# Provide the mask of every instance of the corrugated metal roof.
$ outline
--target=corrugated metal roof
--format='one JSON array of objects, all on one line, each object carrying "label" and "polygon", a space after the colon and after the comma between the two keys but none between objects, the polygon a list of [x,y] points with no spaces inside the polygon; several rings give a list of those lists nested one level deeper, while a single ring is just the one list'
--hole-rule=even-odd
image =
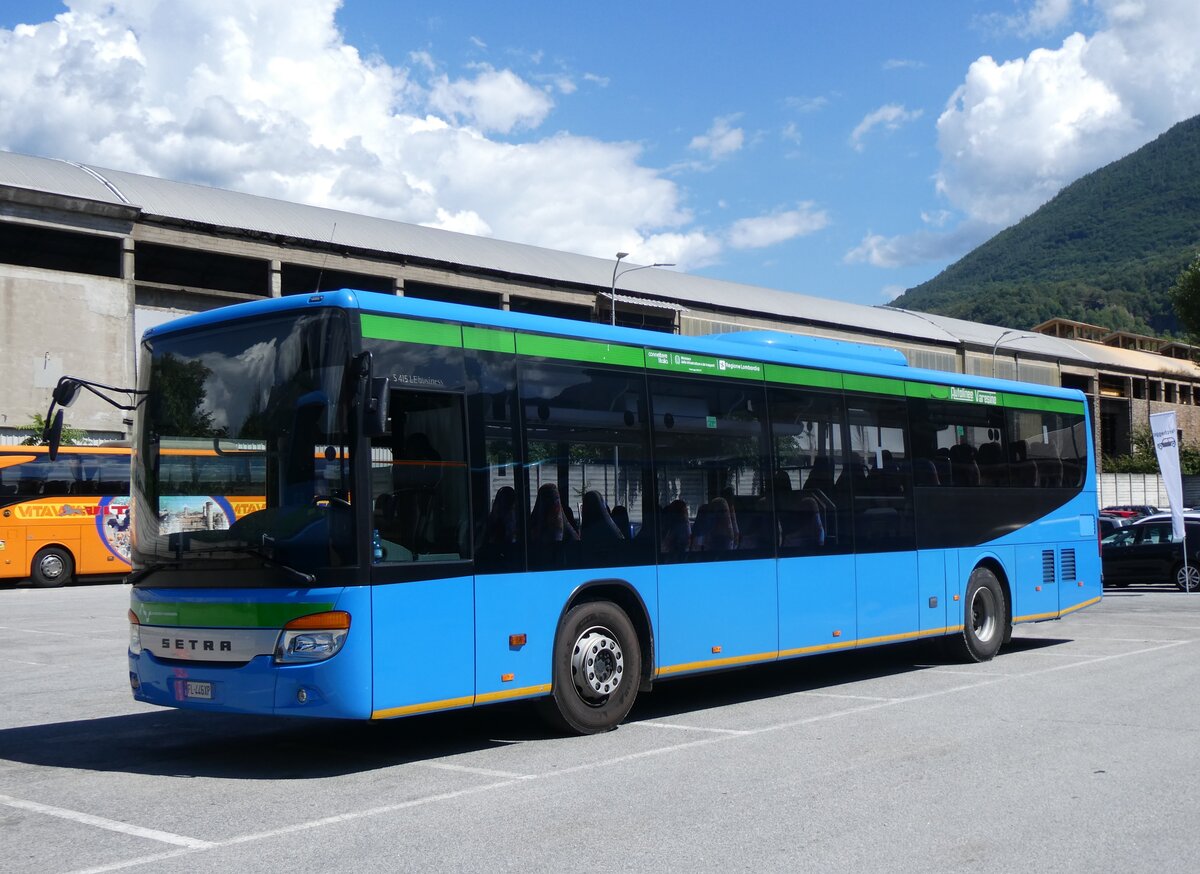
[{"label": "corrugated metal roof", "polygon": [[[0,185],[138,207],[148,216],[326,244],[332,239],[339,246],[446,264],[588,286],[607,291],[612,280],[613,260],[542,248],[187,183],[170,181],[133,173],[0,151]],[[844,330],[863,331],[908,341],[956,346],[961,342],[989,348],[1000,339],[1002,349],[1076,363],[1200,376],[1200,368],[1193,363],[1151,354],[1052,337],[896,308],[866,306],[692,275],[668,269],[645,269],[620,277],[617,290],[663,300],[796,318]]]}]

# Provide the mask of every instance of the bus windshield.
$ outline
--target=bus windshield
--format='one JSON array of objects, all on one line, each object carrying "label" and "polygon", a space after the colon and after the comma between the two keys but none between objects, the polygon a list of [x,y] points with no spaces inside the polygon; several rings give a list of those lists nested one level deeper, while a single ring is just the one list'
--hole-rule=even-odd
[{"label": "bus windshield", "polygon": [[275,565],[305,576],[318,569],[355,563],[347,405],[351,393],[345,387],[350,348],[345,314],[323,310],[148,338],[144,344],[140,379],[149,396],[139,423],[133,467],[135,506],[133,554],[135,568],[185,568]]}]

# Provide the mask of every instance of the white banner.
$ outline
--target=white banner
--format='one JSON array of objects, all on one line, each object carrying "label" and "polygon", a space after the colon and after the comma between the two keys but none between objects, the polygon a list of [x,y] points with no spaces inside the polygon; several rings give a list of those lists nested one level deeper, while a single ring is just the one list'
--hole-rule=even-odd
[{"label": "white banner", "polygon": [[1183,540],[1185,531],[1184,525],[1182,485],[1178,448],[1178,432],[1176,411],[1167,411],[1149,415],[1156,454],[1170,506],[1173,526],[1173,536],[1176,541]]}]

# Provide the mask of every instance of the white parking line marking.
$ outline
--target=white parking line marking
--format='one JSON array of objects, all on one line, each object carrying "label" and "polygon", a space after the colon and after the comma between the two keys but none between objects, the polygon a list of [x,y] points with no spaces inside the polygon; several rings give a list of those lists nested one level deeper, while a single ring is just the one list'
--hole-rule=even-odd
[{"label": "white parking line marking", "polygon": [[697,731],[736,735],[743,735],[749,733],[745,730],[742,730],[696,726],[655,721],[640,721],[629,723],[629,725],[644,726],[678,730]]},{"label": "white parking line marking", "polygon": [[0,631],[12,631],[31,634],[72,637],[76,636],[72,634],[63,632],[49,631],[26,628],[4,626],[0,626]]},{"label": "white parking line marking", "polygon": [[898,700],[893,698],[881,696],[872,696],[845,694],[813,691],[803,691],[795,694],[807,696],[820,697],[825,697],[838,699],[857,700],[880,702]]},{"label": "white parking line marking", "polygon": [[[322,827],[390,813],[518,785],[529,780],[549,779],[737,739],[813,724],[976,689],[1002,682],[1066,670],[1163,650],[1193,642],[1182,640],[1121,653],[1044,668],[1019,674],[991,675],[981,681],[906,697],[884,699],[854,707],[744,731],[722,730],[713,736],[583,764],[538,775],[523,775],[518,779],[511,779],[424,797],[395,804],[355,811],[216,842],[198,842],[195,847],[131,859],[104,866],[77,871],[72,874],[97,874],[150,864],[165,859],[205,850],[245,844]],[[664,727],[670,724],[652,723],[657,727]],[[627,723],[631,726],[651,723]],[[127,829],[137,828],[117,823]],[[172,836],[181,841],[190,839]],[[1,802],[8,796],[0,796]]]},{"label": "white parking line marking", "polygon": [[522,780],[535,779],[536,775],[525,774],[457,765],[439,762],[420,762],[414,764],[435,769],[467,773],[491,777]]},{"label": "white parking line marking", "polygon": [[37,803],[0,794],[0,803],[10,807],[30,811],[133,836],[175,845],[193,850],[213,848],[213,843],[170,833],[141,827],[85,813]]}]

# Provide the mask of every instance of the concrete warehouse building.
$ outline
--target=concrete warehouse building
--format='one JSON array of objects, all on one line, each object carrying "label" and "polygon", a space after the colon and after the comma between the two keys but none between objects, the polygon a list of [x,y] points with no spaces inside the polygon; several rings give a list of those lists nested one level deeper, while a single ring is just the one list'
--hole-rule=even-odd
[{"label": "concrete warehouse building", "polygon": [[[6,377],[0,384],[0,443],[15,443],[29,434],[19,427],[46,410],[57,377],[70,373],[115,386],[134,386],[136,341],[144,329],[174,317],[242,301],[346,287],[579,319],[609,321],[615,260],[560,252],[69,162],[0,152],[0,346]],[[1186,439],[1200,439],[1200,368],[1190,358],[1194,348],[1059,319],[1026,331],[885,307],[869,307],[656,269],[641,269],[617,276],[616,322],[689,336],[766,328],[894,347],[916,366],[1078,388],[1090,396],[1102,453],[1128,452],[1131,428],[1146,424],[1149,412],[1175,408]],[[130,424],[120,413],[86,394],[71,410],[68,422],[99,440],[127,438]]]}]

